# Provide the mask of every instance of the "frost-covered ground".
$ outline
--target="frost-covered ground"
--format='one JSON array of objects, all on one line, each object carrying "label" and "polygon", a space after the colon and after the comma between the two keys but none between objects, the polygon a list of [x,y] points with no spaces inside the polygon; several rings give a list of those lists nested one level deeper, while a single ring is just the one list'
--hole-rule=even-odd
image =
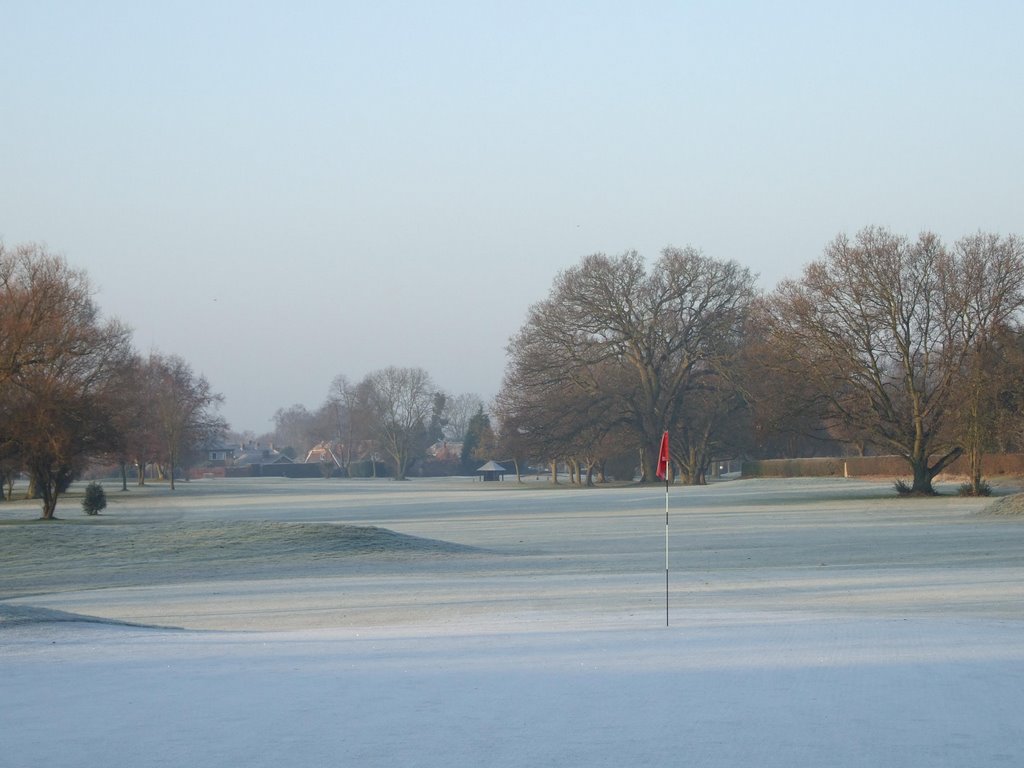
[{"label": "frost-covered ground", "polygon": [[1006,500],[990,512],[986,500],[897,500],[888,483],[833,480],[746,481],[671,490],[670,623],[665,627],[664,488],[566,489],[453,480],[391,481],[209,481],[109,494],[110,506],[98,520],[84,517],[71,498],[58,512],[63,522],[39,523],[30,504],[0,504],[0,766],[643,766],[1018,766],[1024,761],[1024,520]]}]

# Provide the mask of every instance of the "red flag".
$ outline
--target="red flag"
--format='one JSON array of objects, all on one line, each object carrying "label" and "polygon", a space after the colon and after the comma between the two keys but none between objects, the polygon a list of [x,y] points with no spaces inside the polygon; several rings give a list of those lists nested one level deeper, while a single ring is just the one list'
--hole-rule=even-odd
[{"label": "red flag", "polygon": [[662,438],[660,448],[657,469],[657,478],[667,481],[668,475],[668,466],[670,461],[669,450],[669,432],[665,431]]}]

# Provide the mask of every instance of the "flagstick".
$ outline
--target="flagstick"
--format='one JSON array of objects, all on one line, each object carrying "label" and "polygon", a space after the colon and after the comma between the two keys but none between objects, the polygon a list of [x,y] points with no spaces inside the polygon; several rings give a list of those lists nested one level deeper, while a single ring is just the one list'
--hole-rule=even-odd
[{"label": "flagstick", "polygon": [[662,435],[658,454],[657,477],[665,481],[665,511],[666,515],[665,526],[665,545],[666,619],[666,627],[669,627],[669,489],[671,465],[670,452],[669,433],[666,429]]},{"label": "flagstick", "polygon": [[665,526],[665,554],[666,576],[666,627],[669,627],[669,484],[668,475],[666,471],[665,486],[665,509],[666,513]]}]

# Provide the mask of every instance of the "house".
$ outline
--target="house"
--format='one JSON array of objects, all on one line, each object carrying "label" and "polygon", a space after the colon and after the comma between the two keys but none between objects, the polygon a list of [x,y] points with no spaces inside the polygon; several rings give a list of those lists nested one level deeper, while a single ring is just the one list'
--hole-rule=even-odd
[{"label": "house", "polygon": [[237,452],[239,451],[239,446],[235,444],[216,444],[207,447],[207,463],[209,467],[223,467],[233,463]]},{"label": "house", "polygon": [[[277,477],[314,476],[304,471],[295,472],[296,469],[304,470],[301,464],[296,464],[291,458],[277,450],[271,445],[264,447],[257,443],[251,442],[241,447],[241,452],[236,455],[232,466],[227,467],[225,471],[225,477]],[[310,468],[315,472],[317,468]]]},{"label": "house", "polygon": [[279,464],[290,464],[294,463],[290,458],[274,448],[272,443],[265,447],[261,447],[260,443],[251,442],[241,447],[241,452],[234,457],[234,466],[261,466]]},{"label": "house", "polygon": [[460,461],[463,446],[463,442],[455,442],[441,441],[431,445],[427,452],[429,456],[438,461]]},{"label": "house", "polygon": [[338,457],[341,447],[329,442],[324,441],[317,444],[309,451],[304,461],[307,464],[321,464],[326,463],[333,464],[337,469],[343,466]]}]

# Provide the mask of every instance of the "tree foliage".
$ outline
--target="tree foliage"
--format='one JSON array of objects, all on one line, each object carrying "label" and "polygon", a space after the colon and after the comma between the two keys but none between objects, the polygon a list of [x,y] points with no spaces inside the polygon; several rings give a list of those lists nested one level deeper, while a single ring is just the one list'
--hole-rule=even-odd
[{"label": "tree foliage", "polygon": [[82,502],[82,507],[85,514],[94,516],[100,513],[107,505],[107,501],[105,491],[103,487],[100,483],[93,481],[86,486]]},{"label": "tree foliage", "polygon": [[497,444],[490,418],[484,411],[482,405],[479,405],[477,411],[470,419],[465,431],[460,460],[462,472],[467,475],[473,475],[480,463],[495,458]]}]

